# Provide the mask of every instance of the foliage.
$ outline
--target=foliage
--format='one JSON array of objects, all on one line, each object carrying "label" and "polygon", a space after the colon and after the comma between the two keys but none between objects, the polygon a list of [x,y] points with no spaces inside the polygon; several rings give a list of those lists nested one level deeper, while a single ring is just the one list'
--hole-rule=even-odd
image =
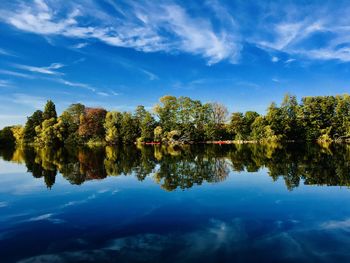
[{"label": "foliage", "polygon": [[104,109],[100,108],[85,108],[84,113],[80,116],[79,135],[86,141],[93,138],[96,139],[103,139],[105,136],[105,132],[104,127],[105,117],[107,113],[108,112]]},{"label": "foliage", "polygon": [[43,114],[43,119],[46,120],[53,118],[56,119],[57,117],[57,115],[55,105],[51,100],[48,100],[45,106]]},{"label": "foliage", "polygon": [[[273,103],[268,107],[266,115],[260,115],[256,112],[252,111],[232,113],[228,120],[228,110],[224,105],[217,103],[204,103],[187,97],[163,96],[154,108],[154,113],[147,111],[145,107],[141,105],[136,108],[134,112],[125,112],[107,111],[101,108],[87,108],[81,104],[71,104],[58,118],[54,103],[50,100],[46,103],[44,111],[37,110],[28,118],[24,127],[15,126],[10,129],[17,144],[33,144],[55,146],[60,144],[69,145],[85,144],[89,142],[90,145],[104,144],[113,145],[121,143],[127,144],[136,142],[143,143],[156,142],[175,143],[185,143],[226,140],[272,142],[281,141],[341,141],[350,139],[350,95],[304,97],[299,104],[295,96],[287,94],[280,105]],[[8,132],[3,138],[8,137],[10,142],[12,138]]]},{"label": "foliage", "polygon": [[24,127],[20,125],[16,125],[11,128],[13,135],[15,138],[16,144],[18,144],[18,145],[23,143],[24,137]]},{"label": "foliage", "polygon": [[105,141],[109,144],[117,144],[120,140],[121,134],[120,136],[121,129],[122,115],[120,112],[116,112],[112,111],[113,112],[107,112],[105,119],[104,125],[105,131]]},{"label": "foliage", "polygon": [[23,138],[25,143],[30,143],[34,142],[36,134],[35,128],[42,123],[43,119],[43,114],[41,110],[37,110],[31,115],[33,116],[28,117],[24,129],[24,133]]},{"label": "foliage", "polygon": [[11,146],[15,145],[16,141],[16,139],[13,133],[12,128],[13,127],[4,127],[0,132],[0,147],[3,146]]}]

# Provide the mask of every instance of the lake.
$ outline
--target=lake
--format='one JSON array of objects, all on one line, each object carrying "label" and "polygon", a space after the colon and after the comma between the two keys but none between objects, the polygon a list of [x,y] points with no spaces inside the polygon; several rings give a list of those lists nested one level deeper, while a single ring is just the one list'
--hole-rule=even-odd
[{"label": "lake", "polygon": [[150,146],[140,147],[132,146],[110,147],[94,149],[47,149],[21,148],[0,150],[0,262],[270,262],[350,262],[350,146],[338,145],[323,147],[315,144],[307,145],[292,144],[276,145],[236,145]]}]

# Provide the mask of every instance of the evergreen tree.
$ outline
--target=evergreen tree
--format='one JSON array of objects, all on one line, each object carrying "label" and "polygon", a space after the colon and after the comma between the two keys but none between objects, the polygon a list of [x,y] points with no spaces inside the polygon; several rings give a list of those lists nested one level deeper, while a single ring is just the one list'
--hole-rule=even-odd
[{"label": "evergreen tree", "polygon": [[46,120],[53,118],[56,119],[57,117],[57,115],[55,105],[51,100],[48,100],[45,106],[43,114],[43,119]]},{"label": "evergreen tree", "polygon": [[24,129],[24,133],[23,138],[25,143],[30,143],[34,142],[34,141],[36,134],[35,128],[42,123],[43,119],[43,113],[41,110],[37,110],[31,115],[33,116],[28,117]]}]

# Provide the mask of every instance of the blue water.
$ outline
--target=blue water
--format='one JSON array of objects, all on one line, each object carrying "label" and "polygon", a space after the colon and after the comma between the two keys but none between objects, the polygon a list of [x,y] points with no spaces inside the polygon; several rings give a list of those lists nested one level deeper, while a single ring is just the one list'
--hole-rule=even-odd
[{"label": "blue water", "polygon": [[143,181],[139,181],[133,174],[114,176],[86,181],[80,185],[73,185],[58,172],[53,187],[47,189],[42,178],[33,178],[24,164],[0,160],[0,262],[350,262],[350,188],[343,186],[307,185],[302,183],[291,191],[287,188],[283,179],[273,180],[267,168],[262,167],[256,172],[235,172],[232,168],[224,181],[213,183],[204,182],[184,190],[167,191],[161,187],[151,172]]}]

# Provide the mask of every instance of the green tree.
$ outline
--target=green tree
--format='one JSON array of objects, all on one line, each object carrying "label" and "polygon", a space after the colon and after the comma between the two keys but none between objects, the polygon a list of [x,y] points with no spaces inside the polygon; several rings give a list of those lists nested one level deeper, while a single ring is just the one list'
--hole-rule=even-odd
[{"label": "green tree", "polygon": [[264,117],[265,116],[258,116],[254,121],[251,126],[251,138],[254,140],[260,141],[266,139],[267,136],[266,131],[267,123]]},{"label": "green tree", "polygon": [[123,143],[127,144],[134,143],[139,136],[139,129],[137,121],[132,115],[132,114],[128,112],[124,112],[122,117],[121,126],[121,136]]},{"label": "green tree", "polygon": [[11,128],[13,135],[15,137],[16,145],[17,143],[19,145],[23,143],[24,137],[24,127],[20,125],[16,125]]},{"label": "green tree", "polygon": [[34,142],[35,136],[36,138],[36,133],[35,128],[42,123],[43,119],[43,114],[41,110],[36,110],[31,116],[27,118],[27,121],[24,128],[24,133],[23,138],[25,143],[30,143]]},{"label": "green tree", "polygon": [[80,123],[80,117],[84,114],[85,108],[85,106],[79,103],[77,104],[71,104],[62,114],[59,119],[60,119],[60,127],[62,136],[63,136],[62,140],[67,144],[77,144],[81,143],[80,137],[78,132]]},{"label": "green tree", "polygon": [[177,122],[178,102],[176,97],[167,95],[160,98],[160,103],[156,105],[155,104],[154,111],[157,115],[158,116],[160,125],[164,131],[164,132],[168,132],[177,128]]},{"label": "green tree", "polygon": [[147,112],[142,121],[140,124],[141,132],[141,141],[147,142],[151,142],[154,141],[154,131],[156,124],[156,122],[153,116],[148,112]]},{"label": "green tree", "polygon": [[116,112],[112,111],[114,112],[107,112],[104,124],[105,132],[105,139],[108,144],[116,144],[120,141],[121,137],[120,132],[122,121],[123,116],[120,112]]},{"label": "green tree", "polygon": [[298,140],[302,138],[303,137],[303,133],[301,125],[300,110],[296,97],[288,94],[285,96],[281,105],[281,117],[282,132],[287,139],[292,140]]},{"label": "green tree", "polygon": [[57,117],[56,108],[54,103],[52,102],[54,101],[48,100],[45,106],[43,114],[43,119],[46,120],[53,118],[56,119]]},{"label": "green tree", "polygon": [[15,145],[16,141],[16,137],[15,139],[12,129],[12,127],[6,127],[1,130],[0,131],[0,146],[11,146]]},{"label": "green tree", "polygon": [[43,121],[42,124],[37,126],[36,129],[37,137],[36,135],[35,143],[39,145],[50,146],[56,146],[61,142],[59,138],[61,137],[59,133],[58,124],[57,126],[57,121],[55,118],[51,118]]}]

